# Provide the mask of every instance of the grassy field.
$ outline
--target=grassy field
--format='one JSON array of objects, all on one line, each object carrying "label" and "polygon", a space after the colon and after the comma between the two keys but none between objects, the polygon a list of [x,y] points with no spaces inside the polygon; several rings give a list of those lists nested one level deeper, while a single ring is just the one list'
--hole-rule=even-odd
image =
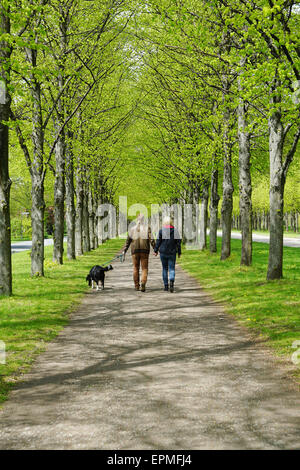
[{"label": "grassy field", "polygon": [[30,278],[30,255],[28,251],[12,255],[14,276],[13,287],[14,295],[10,298],[0,298],[0,340],[5,341],[7,356],[6,365],[0,364],[0,405],[7,397],[8,391],[21,373],[26,371],[38,353],[44,350],[46,342],[52,340],[68,322],[68,314],[81,300],[87,289],[85,278],[90,268],[94,265],[110,260],[123,245],[124,240],[111,240],[96,250],[86,254],[75,261],[64,260],[64,265],[58,266],[52,263],[52,247],[45,247],[45,278]]},{"label": "grassy field", "polygon": [[[232,256],[224,262],[220,262],[220,254],[210,254],[208,250],[204,252],[184,250],[180,263],[183,268],[200,282],[203,288],[209,292],[215,299],[225,304],[227,312],[234,315],[240,322],[260,335],[262,339],[267,339],[269,344],[278,355],[291,361],[291,355],[295,350],[291,347],[294,341],[300,340],[300,250],[296,248],[284,248],[284,279],[279,281],[266,282],[266,274],[268,255],[268,244],[254,243],[253,267],[240,267],[241,240],[232,240]],[[295,366],[295,377],[300,381],[300,367]],[[220,252],[221,239],[218,238],[218,251]]]}]

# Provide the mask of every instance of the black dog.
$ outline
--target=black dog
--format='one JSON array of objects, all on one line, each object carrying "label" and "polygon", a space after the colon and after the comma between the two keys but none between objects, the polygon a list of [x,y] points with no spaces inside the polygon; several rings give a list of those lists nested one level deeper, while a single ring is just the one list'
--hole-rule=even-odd
[{"label": "black dog", "polygon": [[97,265],[90,270],[90,271],[87,277],[86,276],[86,280],[92,288],[93,290],[94,286],[94,282],[95,282],[97,286],[97,290],[99,290],[99,281],[101,281],[102,288],[104,291],[104,288],[105,272],[109,271],[113,269],[112,265],[107,266],[109,267],[104,267]]}]

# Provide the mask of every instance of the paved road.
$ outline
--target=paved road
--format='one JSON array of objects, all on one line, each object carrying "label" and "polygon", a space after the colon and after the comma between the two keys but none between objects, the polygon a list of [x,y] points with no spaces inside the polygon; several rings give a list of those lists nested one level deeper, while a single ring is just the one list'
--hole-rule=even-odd
[{"label": "paved road", "polygon": [[[16,253],[24,251],[31,250],[32,246],[32,242],[30,241],[18,241],[20,242],[12,243],[11,248],[12,246],[12,253]],[[45,239],[44,242],[44,246],[49,246],[53,245],[53,240],[52,238],[50,239]],[[67,241],[67,239],[65,236],[64,241]]]},{"label": "paved road", "polygon": [[[296,238],[284,236],[284,246],[289,247],[293,247],[300,248],[300,237]],[[253,242],[269,243],[269,236],[270,235],[254,233],[256,234],[253,234]],[[236,232],[232,232],[232,238],[237,239],[241,239],[241,234]],[[222,237],[222,232],[218,230],[218,236]]]},{"label": "paved road", "polygon": [[151,258],[149,289],[145,294],[132,290],[132,267],[129,259],[123,264],[116,264],[106,279],[107,289],[103,292],[89,291],[82,305],[72,316],[70,323],[37,360],[31,371],[11,394],[0,415],[0,449],[300,449],[300,394],[287,377],[287,368],[280,365],[264,347],[254,342],[243,329],[203,292],[197,283],[181,270],[177,270],[177,292],[173,294],[162,292],[160,260]]},{"label": "paved road", "polygon": [[[12,253],[17,253],[23,251],[31,250],[32,246],[32,242],[30,241],[18,241],[20,242],[12,243],[11,248],[12,246]],[[44,246],[48,246],[53,245],[53,239],[45,239],[44,242]]]}]

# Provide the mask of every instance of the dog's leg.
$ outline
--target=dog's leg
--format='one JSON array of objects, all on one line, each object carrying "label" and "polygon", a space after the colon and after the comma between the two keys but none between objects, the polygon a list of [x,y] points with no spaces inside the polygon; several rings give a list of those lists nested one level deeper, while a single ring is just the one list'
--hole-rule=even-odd
[{"label": "dog's leg", "polygon": [[92,279],[92,289],[94,289],[94,281]]},{"label": "dog's leg", "polygon": [[97,291],[100,290],[99,287],[98,280],[97,283]]},{"label": "dog's leg", "polygon": [[102,282],[102,290],[104,290],[104,279]]}]

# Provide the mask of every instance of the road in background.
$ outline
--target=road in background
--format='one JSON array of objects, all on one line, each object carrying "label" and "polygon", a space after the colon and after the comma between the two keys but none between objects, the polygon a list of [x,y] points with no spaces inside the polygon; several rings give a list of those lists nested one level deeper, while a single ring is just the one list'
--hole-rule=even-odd
[{"label": "road in background", "polygon": [[[24,251],[31,250],[32,246],[32,241],[18,241],[20,242],[12,243],[11,248],[12,246],[12,253],[16,253]],[[44,246],[49,246],[53,245],[53,240],[52,238],[50,239],[45,239],[44,242]],[[67,241],[67,237],[65,237],[64,239],[65,243]]]},{"label": "road in background", "polygon": [[[284,246],[289,247],[300,248],[300,237],[298,238],[291,238],[284,236]],[[265,243],[269,243],[269,235],[265,234],[260,234],[254,233],[253,236],[253,241],[256,242]],[[235,239],[241,239],[241,233],[233,232],[232,233],[232,238]],[[218,230],[218,236],[222,238],[222,232]]]}]

